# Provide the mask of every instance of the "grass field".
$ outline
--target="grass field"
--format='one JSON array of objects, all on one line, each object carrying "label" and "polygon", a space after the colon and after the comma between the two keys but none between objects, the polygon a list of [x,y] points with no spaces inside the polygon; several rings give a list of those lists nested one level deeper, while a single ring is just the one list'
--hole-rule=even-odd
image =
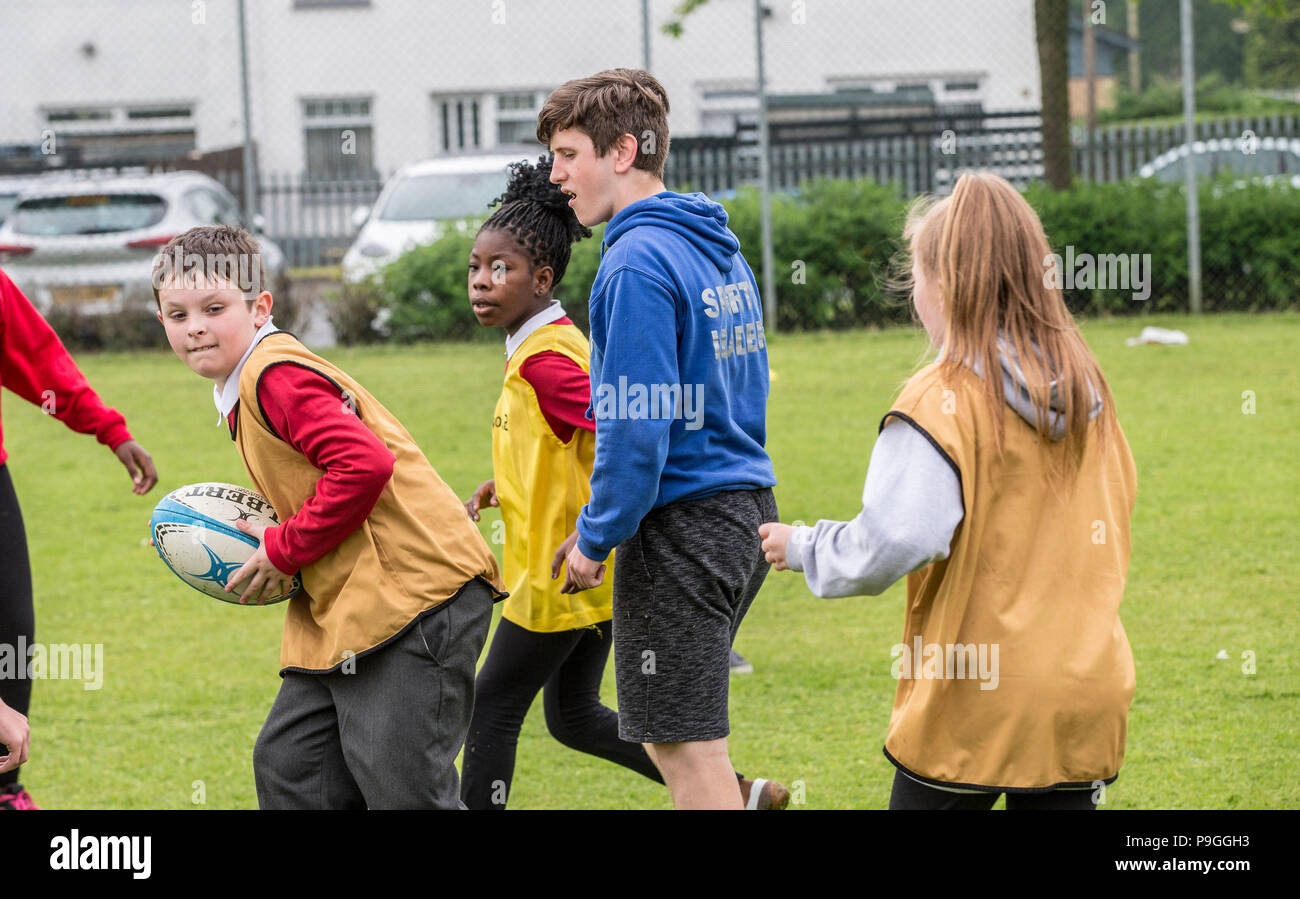
[{"label": "grass field", "polygon": [[[1296,601],[1300,593],[1300,480],[1295,470],[1300,419],[1300,316],[1291,314],[1101,321],[1084,327],[1111,383],[1140,474],[1131,566],[1122,615],[1136,658],[1138,684],[1123,771],[1106,795],[1106,808],[1296,808],[1300,671]],[[218,427],[209,387],[168,352],[79,359],[99,394],[124,413],[137,439],[154,455],[162,482],[147,498],[132,495],[123,468],[109,452],[7,393],[4,399],[4,444],[25,516],[35,581],[38,642],[103,644],[103,688],[89,691],[77,680],[41,680],[34,685],[32,759],[22,776],[38,803],[51,808],[254,808],[251,747],[276,691],[282,607],[242,608],[215,602],[181,585],[146,544],[148,512],[167,490],[196,481],[248,482],[227,432]],[[741,631],[736,647],[755,664],[755,674],[732,678],[732,757],[740,771],[802,785],[805,808],[884,808],[894,770],[881,753],[894,691],[890,653],[903,628],[903,583],[876,598],[816,599],[797,574],[773,572]],[[769,434],[783,520],[852,517],[859,508],[862,481],[878,421],[925,349],[918,330],[787,336],[773,341]],[[503,371],[500,353],[482,345],[328,351],[404,422],[440,473],[461,497],[491,473],[489,422]],[[664,789],[616,766],[564,749],[547,734],[537,702],[522,734],[511,808],[667,808]],[[1123,340],[1146,324],[1183,328],[1192,338],[1187,347],[1126,347]],[[1255,413],[1243,413],[1244,391],[1254,391]],[[1243,652],[1254,653],[1255,674],[1243,673]],[[612,671],[605,680],[606,702],[614,704]]]}]

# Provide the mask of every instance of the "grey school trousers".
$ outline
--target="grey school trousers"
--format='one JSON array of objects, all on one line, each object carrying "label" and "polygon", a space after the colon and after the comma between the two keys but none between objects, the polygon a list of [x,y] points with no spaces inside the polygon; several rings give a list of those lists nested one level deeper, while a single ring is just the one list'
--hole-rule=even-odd
[{"label": "grey school trousers", "polygon": [[459,780],[454,761],[464,742],[473,709],[475,667],[490,626],[493,596],[485,583],[474,579],[453,599],[419,618],[380,649],[353,658],[345,668],[326,674],[287,673],[254,748],[253,768],[259,805],[262,810],[297,809],[459,809]]}]

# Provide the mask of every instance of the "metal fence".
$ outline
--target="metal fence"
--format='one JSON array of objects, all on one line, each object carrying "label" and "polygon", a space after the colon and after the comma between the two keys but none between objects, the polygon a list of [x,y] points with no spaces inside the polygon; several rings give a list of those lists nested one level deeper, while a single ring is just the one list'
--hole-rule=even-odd
[{"label": "metal fence", "polygon": [[[903,197],[923,192],[947,194],[961,171],[975,168],[994,171],[1020,187],[1042,177],[1041,134],[1037,112],[879,119],[867,125],[854,120],[824,122],[818,126],[829,134],[815,136],[774,132],[771,142],[771,177],[774,190],[792,190],[805,180],[864,178],[897,185]],[[262,173],[256,195],[266,231],[284,250],[294,266],[335,265],[355,235],[353,213],[374,203],[386,179],[381,176],[340,180],[323,179],[306,172]],[[669,186],[720,195],[757,182],[759,174],[757,141],[752,129],[740,129],[734,135],[675,138],[666,165],[665,179]],[[1106,182],[1140,176],[1140,169],[1186,143],[1181,123],[1106,126],[1098,129],[1091,149],[1078,134],[1072,152],[1075,173],[1083,179]],[[1225,117],[1197,122],[1197,140],[1240,145],[1243,133],[1257,140],[1300,140],[1300,115],[1245,118]],[[1296,153],[1271,156],[1276,175],[1300,175],[1300,170],[1287,160],[1300,161],[1300,144]],[[210,172],[238,197],[242,195],[241,173],[236,169]]]},{"label": "metal fence", "polygon": [[[831,136],[786,138],[774,133],[771,139],[771,176],[774,189],[790,189],[812,178],[865,178],[897,184],[903,196],[924,192],[947,194],[961,170],[977,168],[993,171],[1020,187],[1043,177],[1040,120],[1035,111],[956,116],[937,116],[877,121],[871,134],[854,133],[860,122],[824,123],[826,131],[838,127],[843,133]],[[1186,144],[1182,123],[1148,123],[1100,127],[1090,148],[1082,134],[1076,135],[1072,150],[1073,168],[1079,178],[1106,183],[1140,175],[1143,167]],[[753,136],[741,133],[731,137],[680,138],[673,141],[667,165],[668,182],[715,194],[757,181],[758,174],[757,148]],[[1227,143],[1239,150],[1244,140],[1300,140],[1300,115],[1248,117],[1233,116],[1199,121],[1196,126],[1197,141]],[[1300,146],[1295,154],[1273,154],[1259,174],[1296,175]]]},{"label": "metal fence", "polygon": [[307,173],[267,173],[258,187],[258,206],[264,219],[266,232],[283,250],[293,266],[329,265],[338,263],[355,234],[353,214],[360,207],[369,208],[375,201],[385,181],[378,176],[353,180],[323,180],[309,177]]},{"label": "metal fence", "polygon": [[[648,66],[670,91],[672,137],[667,183],[720,195],[757,180],[759,97],[753,0],[709,0],[679,21],[680,0],[206,0],[189,4],[168,0],[50,0],[4,7],[3,26],[20,37],[9,49],[5,97],[0,100],[0,174],[48,165],[142,165],[207,170],[244,201],[244,132],[257,150],[251,210],[296,266],[331,265],[354,238],[353,212],[374,202],[388,173],[419,159],[482,152],[528,140],[546,93],[562,82],[613,66]],[[1033,0],[767,0],[761,26],[772,189],[789,191],[808,178],[866,178],[895,183],[902,194],[948,191],[963,168],[989,168],[1021,186],[1042,176],[1041,85]],[[1077,176],[1098,181],[1123,179],[1186,143],[1181,123],[1098,127],[1092,139],[1076,128],[1071,156]],[[1137,42],[1128,4],[1099,4],[1071,0],[1069,60],[1071,102],[1082,85],[1085,12],[1097,27],[1089,80],[1103,101],[1123,84]],[[1198,124],[1197,140],[1290,139],[1300,136],[1300,115],[1253,118],[1226,116]],[[1172,0],[1151,0],[1140,7],[1154,15]],[[147,35],[151,53],[129,53]]]}]

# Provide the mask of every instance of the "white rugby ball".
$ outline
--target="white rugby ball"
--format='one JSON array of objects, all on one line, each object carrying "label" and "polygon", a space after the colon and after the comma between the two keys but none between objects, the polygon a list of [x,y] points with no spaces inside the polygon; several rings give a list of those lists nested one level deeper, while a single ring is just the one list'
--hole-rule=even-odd
[{"label": "white rugby ball", "polygon": [[[259,545],[255,538],[239,530],[234,522],[243,520],[255,525],[274,526],[280,523],[269,501],[251,489],[225,483],[199,483],[175,489],[158,503],[151,518],[151,531],[159,556],[182,581],[210,597],[240,605],[239,594],[225,591],[227,579],[252,557]],[[290,592],[266,598],[266,604],[287,600],[301,589],[301,579],[295,574]],[[247,580],[239,588],[247,588]]]}]

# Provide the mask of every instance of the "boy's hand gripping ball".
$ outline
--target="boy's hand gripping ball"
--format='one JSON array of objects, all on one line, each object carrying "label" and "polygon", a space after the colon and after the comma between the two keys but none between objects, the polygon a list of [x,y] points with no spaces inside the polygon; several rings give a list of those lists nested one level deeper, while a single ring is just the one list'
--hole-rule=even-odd
[{"label": "boy's hand gripping ball", "polygon": [[[150,521],[152,539],[160,557],[181,580],[208,596],[235,604],[241,604],[239,594],[226,591],[227,579],[241,568],[260,547],[256,538],[239,530],[236,523],[241,520],[265,527],[277,526],[279,521],[269,501],[251,489],[223,483],[200,483],[182,487],[170,493],[157,504]],[[294,575],[290,592],[267,597],[262,604],[281,602],[296,594],[302,587],[300,576]]]}]

